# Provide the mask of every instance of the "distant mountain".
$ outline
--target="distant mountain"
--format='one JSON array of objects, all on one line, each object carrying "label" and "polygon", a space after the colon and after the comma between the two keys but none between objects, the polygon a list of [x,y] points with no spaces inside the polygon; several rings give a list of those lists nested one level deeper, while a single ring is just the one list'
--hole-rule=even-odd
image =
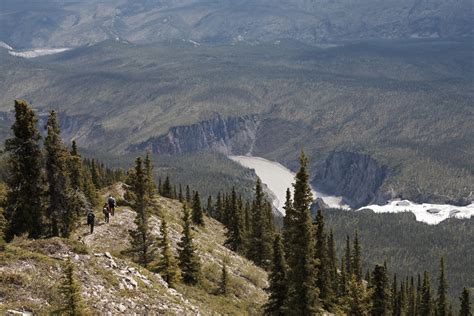
[{"label": "distant mountain", "polygon": [[[398,197],[420,202],[466,204],[473,199],[474,131],[472,127],[473,72],[472,45],[470,40],[439,40],[368,41],[323,49],[309,46],[293,41],[267,44],[201,45],[180,41],[157,44],[139,45],[109,40],[92,46],[78,48],[61,54],[27,59],[12,56],[0,48],[0,111],[10,112],[14,98],[25,98],[36,108],[41,116],[52,108],[59,110],[63,135],[68,140],[75,138],[81,147],[85,147],[96,153],[133,154],[149,148],[159,155],[190,154],[211,149],[227,154],[251,154],[277,161],[295,171],[299,149],[305,148],[310,158],[315,189],[334,195],[345,196],[354,207]],[[4,122],[0,127],[4,139],[9,127],[8,113],[3,113]]]},{"label": "distant mountain", "polygon": [[266,42],[291,38],[307,43],[322,43],[372,39],[439,38],[473,36],[474,19],[471,0],[210,0],[105,0],[69,1],[3,0],[0,6],[2,13],[0,17],[0,39],[15,48],[48,47],[74,47],[97,42],[107,39],[120,39],[137,43],[160,42],[173,39],[187,39],[202,42],[230,42],[237,41]]}]

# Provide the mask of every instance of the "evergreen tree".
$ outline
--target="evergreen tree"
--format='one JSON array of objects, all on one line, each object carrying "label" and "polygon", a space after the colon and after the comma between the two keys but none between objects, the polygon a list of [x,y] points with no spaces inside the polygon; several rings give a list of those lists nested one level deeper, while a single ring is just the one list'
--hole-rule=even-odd
[{"label": "evergreen tree", "polygon": [[264,305],[264,313],[267,315],[286,315],[284,307],[287,301],[288,295],[287,272],[288,267],[287,267],[284,254],[283,246],[280,235],[277,234],[274,240],[273,247],[273,262],[269,278],[269,282],[270,284],[267,290],[269,294],[268,302]]},{"label": "evergreen tree", "polygon": [[348,315],[353,316],[363,316],[368,315],[369,309],[369,304],[368,299],[365,288],[362,282],[358,281],[355,275],[352,275],[349,282],[348,291]]},{"label": "evergreen tree", "polygon": [[226,263],[224,262],[222,266],[222,270],[220,283],[219,284],[219,294],[226,296],[228,292],[228,276]]},{"label": "evergreen tree", "polygon": [[187,184],[186,189],[186,202],[189,204],[187,205],[191,205],[191,194],[189,186]]},{"label": "evergreen tree", "polygon": [[47,209],[47,216],[51,226],[50,230],[51,236],[59,236],[68,237],[72,231],[75,217],[75,213],[71,210],[73,206],[70,189],[70,184],[68,172],[68,153],[62,142],[60,134],[60,128],[55,111],[51,111],[46,125],[47,133],[44,144],[46,155],[46,171],[48,187],[48,195],[49,205]]},{"label": "evergreen tree", "polygon": [[127,199],[132,202],[132,207],[136,212],[135,224],[138,227],[134,230],[128,230],[131,237],[131,247],[126,252],[134,256],[134,260],[145,267],[153,260],[155,250],[153,237],[150,230],[149,223],[148,209],[150,201],[149,190],[149,184],[146,175],[146,171],[143,166],[142,157],[137,157],[134,170],[130,171],[127,181],[129,188],[126,194]]},{"label": "evergreen tree", "polygon": [[393,315],[399,315],[398,300],[398,288],[397,277],[395,273],[394,276],[394,280],[393,278],[391,297],[392,301],[391,310],[393,311]]},{"label": "evergreen tree", "polygon": [[163,278],[168,284],[169,286],[173,288],[178,280],[179,273],[175,259],[172,251],[170,245],[168,234],[167,224],[165,220],[162,219],[160,231],[161,233],[161,237],[159,240],[159,247],[161,252],[157,268],[157,271]]},{"label": "evergreen tree", "polygon": [[376,265],[373,272],[372,285],[373,283],[373,290],[371,300],[372,302],[372,306],[370,314],[373,316],[380,316],[389,315],[390,307],[390,294],[388,289],[389,283],[387,274],[385,266],[381,265]]},{"label": "evergreen tree", "polygon": [[415,316],[416,314],[416,291],[413,277],[411,277],[410,282],[408,298],[408,303],[407,316]]},{"label": "evergreen tree", "polygon": [[254,199],[252,206],[252,223],[250,232],[249,251],[248,257],[257,265],[266,269],[268,269],[270,265],[272,256],[272,251],[271,228],[272,224],[268,222],[268,210],[263,191],[261,180],[257,177]]},{"label": "evergreen tree", "polygon": [[74,266],[70,258],[68,258],[65,269],[62,281],[62,285],[59,289],[62,299],[62,305],[59,311],[61,315],[68,315],[73,316],[82,315],[86,314],[84,303],[82,302],[81,295],[80,285],[75,276],[75,271]]},{"label": "evergreen tree", "polygon": [[184,204],[183,213],[183,236],[178,244],[179,264],[181,271],[182,278],[185,283],[193,285],[199,281],[200,275],[200,260],[198,256],[194,245],[193,240],[191,229],[191,221],[189,212],[187,208],[186,204]]},{"label": "evergreen tree", "polygon": [[319,299],[323,302],[325,307],[329,308],[332,303],[334,298],[332,291],[330,275],[330,265],[328,255],[328,250],[327,246],[325,229],[324,218],[320,209],[318,209],[317,212],[315,226],[316,226],[315,233],[316,240],[315,245],[316,245],[315,252],[315,258],[317,261],[317,272],[316,285],[319,290]]},{"label": "evergreen tree", "polygon": [[[330,279],[330,284],[332,293],[336,294],[338,287],[338,281],[337,262],[335,246],[333,231],[331,230],[329,234],[328,243],[328,267]],[[369,282],[369,278],[365,279]]]},{"label": "evergreen tree", "polygon": [[96,188],[101,188],[102,186],[102,184],[100,180],[100,176],[98,168],[94,159],[92,159],[91,164],[91,178],[93,183]]},{"label": "evergreen tree", "polygon": [[15,121],[12,127],[13,133],[13,137],[5,141],[5,149],[8,154],[8,165],[9,175],[7,180],[8,188],[6,207],[4,216],[8,222],[5,235],[6,240],[10,241],[15,235],[19,235],[27,233],[29,238],[38,238],[42,233],[42,224],[44,184],[42,177],[42,155],[39,143],[41,137],[36,127],[37,119],[33,110],[29,107],[25,101],[19,100],[15,100]]},{"label": "evergreen tree", "polygon": [[82,159],[78,151],[76,142],[73,139],[71,149],[69,157],[69,164],[68,162],[69,170],[70,182],[72,189],[77,191],[82,190],[83,186],[83,176],[82,163]]},{"label": "evergreen tree", "polygon": [[350,240],[349,236],[346,236],[346,244],[344,260],[345,260],[345,268],[346,274],[350,276],[352,273],[352,259],[350,245]]},{"label": "evergreen tree", "polygon": [[228,210],[229,216],[228,214],[227,235],[226,233],[227,238],[225,244],[232,250],[243,254],[244,241],[243,230],[244,232],[242,211],[239,205],[236,193],[234,188],[232,188],[231,198]]},{"label": "evergreen tree", "polygon": [[224,205],[222,199],[221,193],[219,191],[218,193],[214,209],[214,218],[221,222],[222,222],[222,217]]},{"label": "evergreen tree", "polygon": [[295,220],[290,228],[291,236],[291,241],[293,250],[288,259],[289,271],[288,281],[289,285],[289,299],[286,309],[297,315],[313,315],[317,313],[319,308],[318,297],[318,290],[315,285],[316,275],[316,263],[314,257],[314,233],[310,211],[310,207],[312,202],[312,196],[307,169],[308,161],[303,151],[300,157],[300,168],[296,175],[296,181],[294,185],[294,198],[293,205],[295,213]]},{"label": "evergreen tree", "polygon": [[214,212],[213,210],[213,206],[212,197],[210,194],[208,197],[206,211],[208,215],[212,217]]},{"label": "evergreen tree", "polygon": [[359,242],[359,238],[358,231],[355,232],[354,240],[353,249],[351,257],[351,268],[352,272],[356,277],[356,278],[360,283],[362,280],[362,275],[361,254],[361,250]]},{"label": "evergreen tree", "polygon": [[183,203],[184,199],[182,190],[182,186],[183,185],[179,184],[179,189],[178,198],[179,202]]},{"label": "evergreen tree", "polygon": [[421,290],[421,299],[419,309],[419,315],[422,316],[433,316],[432,295],[430,281],[429,274],[425,270],[423,280],[423,284]]},{"label": "evergreen tree", "polygon": [[471,309],[470,297],[468,289],[464,288],[460,297],[460,309],[459,316],[472,316]]},{"label": "evergreen tree", "polygon": [[440,271],[437,295],[436,314],[438,316],[446,316],[448,311],[447,294],[447,289],[448,287],[446,278],[445,273],[445,266],[444,259],[445,258],[441,257],[440,262]]},{"label": "evergreen tree", "polygon": [[169,176],[166,176],[164,183],[163,182],[162,187],[161,191],[162,191],[161,195],[164,197],[168,198],[172,198],[173,193],[172,191],[172,187],[170,181]]},{"label": "evergreen tree", "polygon": [[196,191],[193,198],[192,211],[192,220],[194,224],[202,226],[204,225],[203,212],[201,205],[201,200],[198,191]]},{"label": "evergreen tree", "polygon": [[153,171],[154,167],[149,153],[148,151],[145,157],[144,164],[145,173],[146,183],[148,198],[151,201],[154,197],[157,191],[156,185],[153,178]]},{"label": "evergreen tree", "polygon": [[286,193],[286,198],[284,206],[285,211],[285,215],[283,221],[283,240],[285,255],[285,257],[288,261],[288,258],[293,256],[292,253],[292,247],[294,243],[292,239],[294,234],[293,229],[295,229],[296,215],[293,207],[293,203],[291,195],[291,192],[289,188],[287,188]]}]

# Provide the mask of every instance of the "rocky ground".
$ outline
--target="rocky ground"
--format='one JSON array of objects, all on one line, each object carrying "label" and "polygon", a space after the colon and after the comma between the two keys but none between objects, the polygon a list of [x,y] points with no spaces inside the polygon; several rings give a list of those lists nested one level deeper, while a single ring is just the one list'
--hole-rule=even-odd
[{"label": "rocky ground", "polygon": [[[104,223],[100,213],[96,213],[97,224],[93,234],[89,234],[87,226],[83,223],[69,240],[57,238],[40,240],[33,240],[18,239],[11,243],[0,256],[0,311],[12,313],[21,311],[32,312],[52,312],[59,304],[58,288],[61,279],[65,261],[70,257],[76,268],[76,275],[81,284],[82,295],[92,313],[129,314],[206,315],[229,314],[257,314],[266,297],[263,288],[267,287],[266,273],[246,260],[222,246],[225,237],[222,225],[214,220],[206,218],[206,227],[193,230],[201,261],[203,278],[197,287],[191,287],[179,284],[175,289],[169,288],[161,276],[137,265],[120,253],[129,246],[128,230],[134,227],[133,221],[135,214],[129,207],[120,207],[108,225]],[[171,242],[175,251],[181,232],[181,206],[179,202],[157,197],[156,202],[159,211],[151,217],[152,233],[159,235],[160,218],[167,218]],[[230,278],[229,284],[230,294],[226,297],[216,295],[221,268],[224,261],[227,265]],[[117,186],[112,189],[116,194],[121,192],[121,187]]]}]

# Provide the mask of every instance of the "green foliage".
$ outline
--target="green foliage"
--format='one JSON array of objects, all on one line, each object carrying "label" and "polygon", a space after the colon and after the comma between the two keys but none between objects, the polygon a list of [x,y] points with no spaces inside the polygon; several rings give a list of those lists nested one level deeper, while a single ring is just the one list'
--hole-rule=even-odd
[{"label": "green foliage", "polygon": [[230,199],[228,202],[228,207],[226,208],[228,213],[226,226],[228,230],[226,235],[227,237],[225,243],[230,249],[239,253],[244,253],[244,248],[245,242],[244,237],[244,226],[242,210],[242,206],[238,202],[237,193],[233,187]]},{"label": "green foliage", "polygon": [[69,258],[66,264],[62,284],[59,290],[62,297],[62,306],[59,312],[64,315],[75,316],[82,315],[86,314],[86,310],[82,298],[81,287],[75,276],[75,269],[73,264],[70,258]]},{"label": "green foliage", "polygon": [[266,315],[285,315],[285,308],[288,297],[287,271],[288,267],[285,260],[283,246],[280,235],[277,234],[274,239],[273,246],[273,262],[269,278],[269,282],[270,284],[267,290],[269,294],[268,302],[265,304],[264,309]]},{"label": "green foliage", "polygon": [[137,227],[135,230],[129,230],[131,241],[131,247],[126,252],[127,254],[131,254],[136,262],[146,267],[154,258],[155,247],[154,243],[154,239],[151,234],[149,220],[149,210],[151,201],[149,196],[150,188],[153,184],[146,175],[146,171],[143,166],[142,157],[137,157],[135,164],[135,168],[129,171],[127,182],[129,187],[126,193],[126,197],[131,203],[136,213],[135,223]]},{"label": "green foliage", "polygon": [[347,315],[354,316],[361,316],[368,315],[370,310],[370,305],[371,303],[370,298],[367,294],[366,288],[362,282],[357,280],[357,277],[353,274],[350,278],[348,285],[347,306]]},{"label": "green foliage", "polygon": [[421,292],[418,294],[421,296],[420,300],[420,304],[418,308],[418,311],[419,315],[424,316],[429,316],[433,315],[434,310],[433,309],[433,304],[432,291],[430,283],[430,278],[428,272],[425,271],[423,277],[423,283],[421,288]]},{"label": "green foliage", "polygon": [[436,304],[436,315],[439,316],[446,316],[448,312],[447,293],[448,286],[447,281],[445,269],[444,257],[441,257],[440,262],[439,274],[438,283],[437,299]]},{"label": "green foliage", "polygon": [[224,295],[224,296],[228,294],[228,275],[226,263],[224,262],[222,266],[221,278],[219,284],[219,294]]},{"label": "green foliage", "polygon": [[6,239],[10,240],[16,235],[27,234],[31,238],[37,238],[41,235],[43,230],[42,223],[42,218],[44,207],[43,201],[44,187],[42,176],[42,154],[39,142],[41,138],[36,126],[37,122],[36,116],[32,108],[23,100],[15,100],[15,121],[12,127],[13,133],[13,137],[5,141],[5,148],[8,153],[8,165],[10,172],[7,181],[9,189],[7,196],[7,207],[4,214],[8,222],[8,226],[6,232]]},{"label": "green foliage", "polygon": [[179,243],[178,242],[179,265],[181,272],[182,280],[187,284],[193,285],[197,284],[200,278],[200,260],[195,247],[191,230],[191,221],[189,212],[185,203],[183,210],[183,234]]},{"label": "green foliage", "polygon": [[167,283],[170,287],[174,287],[179,278],[179,271],[171,248],[169,239],[168,234],[168,230],[166,221],[162,218],[161,229],[160,227],[161,237],[159,243],[160,255],[158,265],[156,269]]},{"label": "green foliage", "polygon": [[460,309],[459,316],[470,316],[472,315],[471,311],[471,307],[470,296],[468,289],[464,288],[460,297]]},{"label": "green foliage", "polygon": [[370,314],[374,316],[381,316],[390,315],[390,303],[389,282],[387,273],[386,268],[382,265],[376,265],[373,272],[372,276],[373,276],[372,282],[373,290],[371,299],[372,303]]},{"label": "green foliage", "polygon": [[314,252],[314,237],[313,226],[310,213],[310,206],[312,201],[312,197],[307,168],[308,161],[303,151],[300,157],[300,168],[296,175],[296,181],[294,185],[294,198],[293,202],[294,214],[294,218],[286,221],[292,225],[288,229],[291,236],[291,247],[294,249],[288,257],[289,272],[288,274],[289,296],[286,308],[297,315],[312,315],[316,313],[319,307],[318,298],[318,290],[314,282],[317,276],[316,263]]},{"label": "green foliage", "polygon": [[192,220],[194,224],[202,226],[204,225],[203,213],[203,209],[202,209],[200,196],[198,191],[196,191],[193,198],[192,209]]}]

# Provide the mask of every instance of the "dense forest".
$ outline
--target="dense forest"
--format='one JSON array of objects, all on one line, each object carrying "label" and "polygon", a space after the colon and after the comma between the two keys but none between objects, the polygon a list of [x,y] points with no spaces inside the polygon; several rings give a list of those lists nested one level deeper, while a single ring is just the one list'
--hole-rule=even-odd
[{"label": "dense forest", "polygon": [[[169,177],[162,178],[157,184],[154,180],[154,166],[149,154],[136,158],[134,165],[127,173],[109,168],[99,161],[82,159],[74,142],[69,149],[62,141],[56,113],[51,110],[46,126],[46,135],[42,144],[35,113],[25,101],[17,100],[15,104],[15,121],[12,127],[13,135],[5,143],[7,169],[1,215],[2,248],[16,237],[24,235],[32,239],[56,237],[69,238],[84,217],[98,204],[97,189],[119,181],[125,181],[126,194],[119,204],[130,206],[136,212],[135,227],[129,229],[130,247],[122,253],[145,268],[160,274],[171,288],[180,282],[193,286],[201,282],[202,265],[193,236],[194,227],[204,227],[204,217],[212,217],[223,223],[227,229],[225,245],[231,250],[250,259],[269,273],[268,302],[261,308],[265,315],[317,315],[329,311],[335,314],[358,315],[454,315],[455,310],[462,316],[470,315],[469,289],[463,288],[458,303],[448,298],[449,270],[444,256],[436,257],[438,268],[435,276],[429,273],[431,266],[422,264],[413,269],[424,273],[391,274],[390,258],[384,258],[374,265],[370,259],[372,253],[363,247],[360,235],[367,239],[366,227],[353,227],[354,235],[341,242],[330,227],[335,227],[319,209],[314,219],[311,212],[312,196],[308,171],[308,159],[303,151],[300,156],[300,167],[296,175],[293,194],[288,188],[282,229],[275,225],[271,205],[263,193],[262,184],[257,178],[252,197],[248,199],[238,193],[239,187],[227,192],[223,191],[215,197],[200,197],[199,188],[192,189],[187,185],[175,185]],[[159,214],[160,206],[154,198],[156,194],[181,201],[183,229],[177,248],[177,257],[172,253],[165,217],[161,219],[161,234],[158,240],[151,235],[150,214]],[[68,260],[62,288],[63,303],[57,312],[72,315],[89,313],[79,293],[81,285],[75,276],[74,265]],[[227,295],[227,275],[225,264],[221,269],[219,295]]]}]

